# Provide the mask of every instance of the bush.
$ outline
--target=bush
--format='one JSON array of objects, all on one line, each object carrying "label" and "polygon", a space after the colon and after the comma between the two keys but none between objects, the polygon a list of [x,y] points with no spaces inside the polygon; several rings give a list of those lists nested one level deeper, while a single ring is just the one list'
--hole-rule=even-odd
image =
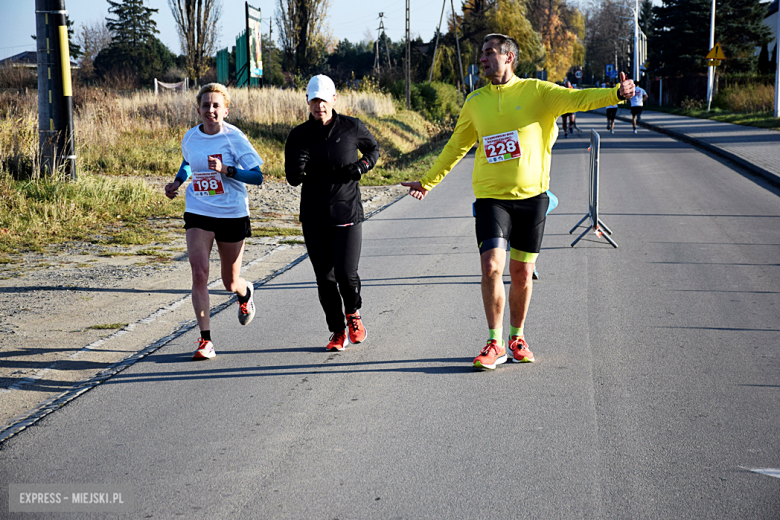
[{"label": "bush", "polygon": [[7,67],[0,67],[0,89],[16,89],[20,90],[29,89],[37,89],[38,85],[37,69],[21,67],[5,66]]},{"label": "bush", "polygon": [[[463,99],[459,91],[453,86],[449,84],[438,82],[426,83],[413,83],[410,87],[410,100],[412,109],[421,113],[429,120],[437,122],[444,122],[456,119],[463,103]],[[405,102],[405,83],[402,79],[391,85],[390,91],[394,98]]]},{"label": "bush", "polygon": [[680,103],[680,107],[685,110],[694,110],[703,108],[705,103],[701,99],[687,97]]},{"label": "bush", "polygon": [[747,113],[752,112],[772,112],[774,105],[774,86],[760,84],[748,84],[739,86],[724,88],[719,91],[713,102],[714,107],[719,108],[733,112]]}]

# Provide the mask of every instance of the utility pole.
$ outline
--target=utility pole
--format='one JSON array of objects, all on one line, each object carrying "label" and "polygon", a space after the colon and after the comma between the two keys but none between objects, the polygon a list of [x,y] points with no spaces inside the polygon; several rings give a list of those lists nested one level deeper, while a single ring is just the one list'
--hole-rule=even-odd
[{"label": "utility pole", "polygon": [[466,94],[464,76],[463,72],[461,56],[459,44],[459,39],[457,25],[457,20],[453,0],[450,0],[451,4],[453,18],[454,28],[455,26],[456,45],[460,75],[460,81],[463,91],[465,97]]},{"label": "utility pole", "polygon": [[72,84],[71,77],[69,47],[65,4],[64,0],[35,0],[38,88],[39,144],[44,174],[53,175],[59,167],[64,166],[65,173],[75,180],[76,176],[73,121]]},{"label": "utility pole", "polygon": [[[379,13],[380,22],[379,26],[377,30],[378,34],[376,42],[375,57],[374,65],[373,69],[375,75],[378,75],[380,69],[379,44],[382,34],[386,31],[383,22],[383,18],[384,12]],[[389,66],[389,53],[388,55],[388,68]]]},{"label": "utility pole", "polygon": [[446,0],[443,0],[442,10],[441,11],[439,24],[437,28],[436,39],[434,50],[433,58],[430,71],[429,78],[429,84],[432,80],[433,71],[435,64],[436,56],[439,38],[440,36],[440,30],[443,18],[443,14],[445,9],[446,4]]},{"label": "utility pole", "polygon": [[406,0],[406,26],[405,30],[406,34],[406,48],[405,73],[406,81],[405,85],[406,91],[406,108],[411,110],[411,83],[410,74],[411,65],[410,60],[411,56],[410,37],[410,0]]}]

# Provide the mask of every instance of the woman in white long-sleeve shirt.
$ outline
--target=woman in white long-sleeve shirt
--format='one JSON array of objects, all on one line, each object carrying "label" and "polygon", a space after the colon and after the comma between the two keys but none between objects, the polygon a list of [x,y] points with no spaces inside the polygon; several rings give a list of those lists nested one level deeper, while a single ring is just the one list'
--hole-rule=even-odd
[{"label": "woman in white long-sleeve shirt", "polygon": [[172,199],[176,197],[178,188],[191,176],[192,180],[186,190],[185,199],[186,207],[184,216],[188,255],[192,271],[192,301],[201,334],[193,360],[210,359],[216,356],[211,338],[208,284],[210,254],[215,241],[220,255],[222,280],[227,291],[236,293],[239,305],[238,318],[241,325],[247,325],[255,315],[252,285],[240,276],[240,271],[245,239],[251,235],[248,198],[245,183],[260,185],[264,179],[260,167],[263,162],[246,137],[238,128],[224,121],[229,112],[230,98],[227,90],[222,84],[212,83],[201,88],[197,96],[198,108],[201,124],[189,130],[182,140],[183,162],[175,180],[165,186],[165,195]]}]

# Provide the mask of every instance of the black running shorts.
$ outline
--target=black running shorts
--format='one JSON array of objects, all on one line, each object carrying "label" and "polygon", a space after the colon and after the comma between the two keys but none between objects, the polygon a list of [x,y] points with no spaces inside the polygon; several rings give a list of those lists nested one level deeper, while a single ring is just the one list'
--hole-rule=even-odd
[{"label": "black running shorts", "polygon": [[215,233],[215,240],[219,242],[233,243],[242,241],[246,238],[251,237],[251,225],[249,217],[233,218],[215,218],[187,212],[184,212],[185,229],[196,228]]},{"label": "black running shorts", "polygon": [[512,249],[528,253],[540,253],[549,201],[549,197],[546,192],[531,198],[517,200],[477,199],[474,205],[475,222],[477,241],[481,253],[497,247],[506,249],[507,240]]},{"label": "black running shorts", "polygon": [[643,108],[643,106],[632,106],[631,108],[631,112],[632,116],[641,116]]}]

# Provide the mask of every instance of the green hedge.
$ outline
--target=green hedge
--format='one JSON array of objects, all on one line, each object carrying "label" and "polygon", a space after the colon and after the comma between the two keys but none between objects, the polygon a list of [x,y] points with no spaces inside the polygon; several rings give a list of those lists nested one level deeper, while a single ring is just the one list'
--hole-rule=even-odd
[{"label": "green hedge", "polygon": [[[452,120],[458,117],[463,101],[461,93],[452,85],[440,82],[426,83],[413,83],[410,87],[411,108],[423,114],[427,119],[438,122]],[[402,79],[391,85],[390,91],[393,96],[400,101],[405,101],[405,83]]]}]

